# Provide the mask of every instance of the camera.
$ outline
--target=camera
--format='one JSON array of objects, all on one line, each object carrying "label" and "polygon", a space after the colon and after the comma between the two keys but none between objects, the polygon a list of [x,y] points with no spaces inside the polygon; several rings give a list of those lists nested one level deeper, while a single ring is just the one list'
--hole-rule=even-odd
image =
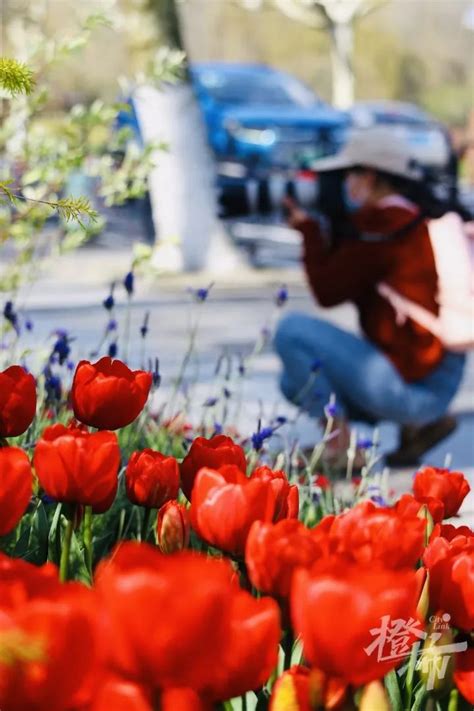
[{"label": "camera", "polygon": [[[287,210],[282,205],[283,198],[288,195],[315,217],[324,216],[332,226],[333,232],[342,236],[354,236],[354,230],[344,201],[343,192],[344,171],[323,172],[319,174],[307,170],[285,174],[272,174],[253,176],[246,179],[218,176],[218,187],[219,217],[226,219],[247,219],[253,216],[258,220],[269,215],[279,216],[284,222],[287,217]],[[464,220],[473,219],[471,211],[459,201],[457,186],[457,162],[455,155],[443,170],[419,166],[424,178],[417,182],[387,175],[396,190],[418,205],[427,218],[437,218],[449,211],[458,212]]]}]

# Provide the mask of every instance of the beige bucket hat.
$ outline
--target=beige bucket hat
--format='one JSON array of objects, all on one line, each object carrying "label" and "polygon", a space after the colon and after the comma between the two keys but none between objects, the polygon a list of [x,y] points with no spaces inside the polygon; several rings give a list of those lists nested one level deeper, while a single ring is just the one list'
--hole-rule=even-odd
[{"label": "beige bucket hat", "polygon": [[349,139],[340,152],[335,155],[315,161],[311,167],[317,172],[344,170],[358,166],[371,168],[419,182],[422,178],[422,172],[413,155],[413,151],[407,141],[394,127],[382,126],[375,126],[363,129],[357,129],[351,132]]}]

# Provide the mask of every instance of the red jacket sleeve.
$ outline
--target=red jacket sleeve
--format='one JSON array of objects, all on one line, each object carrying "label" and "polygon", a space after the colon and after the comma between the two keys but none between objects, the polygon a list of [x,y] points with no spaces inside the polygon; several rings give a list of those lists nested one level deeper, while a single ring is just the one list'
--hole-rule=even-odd
[{"label": "red jacket sleeve", "polygon": [[318,223],[309,219],[299,227],[304,239],[304,264],[310,286],[316,298],[321,305],[327,307],[333,306],[348,300],[355,301],[385,276],[391,261],[391,245],[383,241],[343,241],[340,246],[332,250],[326,247]]}]

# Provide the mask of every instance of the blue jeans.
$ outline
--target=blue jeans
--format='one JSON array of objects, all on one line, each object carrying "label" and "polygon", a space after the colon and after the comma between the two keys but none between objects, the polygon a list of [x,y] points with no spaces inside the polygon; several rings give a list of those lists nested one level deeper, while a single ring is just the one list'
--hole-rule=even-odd
[{"label": "blue jeans", "polygon": [[283,373],[281,383],[282,392],[293,403],[300,406],[312,416],[321,417],[331,394],[335,394],[339,412],[351,419],[372,422],[385,420],[403,424],[421,425],[437,419],[445,413],[461,382],[465,360],[464,354],[447,353],[434,371],[426,377],[416,382],[408,383],[403,379],[389,359],[370,342],[343,330],[323,320],[300,313],[290,313],[280,321],[274,339],[275,348],[283,363]]}]

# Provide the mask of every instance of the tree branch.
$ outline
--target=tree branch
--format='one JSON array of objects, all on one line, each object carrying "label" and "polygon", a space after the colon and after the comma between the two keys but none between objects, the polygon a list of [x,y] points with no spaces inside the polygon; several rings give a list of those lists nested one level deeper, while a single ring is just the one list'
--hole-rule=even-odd
[{"label": "tree branch", "polygon": [[[273,0],[276,7],[288,17],[297,21],[301,22],[309,27],[319,30],[327,30],[330,26],[330,19],[323,4],[316,1],[312,7],[303,7],[301,3],[295,3],[295,0]],[[315,11],[320,13],[324,21],[322,24],[315,16]]]}]

